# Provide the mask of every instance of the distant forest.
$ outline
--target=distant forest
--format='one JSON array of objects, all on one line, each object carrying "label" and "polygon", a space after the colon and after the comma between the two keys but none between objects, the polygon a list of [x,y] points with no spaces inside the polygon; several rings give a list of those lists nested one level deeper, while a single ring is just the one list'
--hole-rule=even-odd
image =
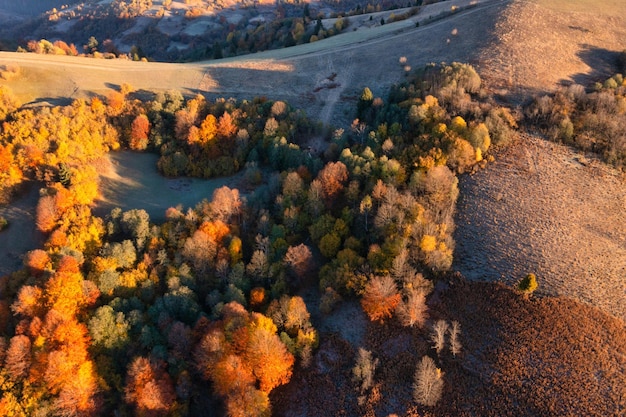
[{"label": "distant forest", "polygon": [[0,0],[0,11],[5,10],[11,12],[22,14],[26,16],[34,16],[56,8],[59,9],[64,5],[71,5],[80,2],[75,0]]}]

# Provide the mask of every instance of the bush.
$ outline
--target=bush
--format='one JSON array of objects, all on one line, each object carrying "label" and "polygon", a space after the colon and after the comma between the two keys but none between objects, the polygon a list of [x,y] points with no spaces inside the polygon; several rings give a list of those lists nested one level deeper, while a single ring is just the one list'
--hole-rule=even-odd
[{"label": "bush", "polygon": [[526,276],[526,277],[522,279],[518,285],[518,290],[522,292],[526,295],[530,295],[537,289],[538,285],[537,280],[535,274],[531,273]]},{"label": "bush", "polygon": [[8,222],[5,217],[0,216],[0,231],[1,231],[7,228],[9,223]]}]

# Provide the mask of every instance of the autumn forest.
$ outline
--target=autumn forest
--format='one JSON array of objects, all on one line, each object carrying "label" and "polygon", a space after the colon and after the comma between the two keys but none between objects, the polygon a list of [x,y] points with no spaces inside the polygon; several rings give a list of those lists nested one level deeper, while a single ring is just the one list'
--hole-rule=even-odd
[{"label": "autumn forest", "polygon": [[[0,87],[0,202],[10,204],[28,185],[40,188],[35,226],[46,238],[42,247],[23,254],[23,268],[0,278],[0,414],[7,416],[185,416],[189,415],[270,416],[274,390],[289,383],[295,371],[306,373],[322,340],[313,317],[324,317],[346,302],[357,302],[370,321],[406,328],[432,339],[432,348],[416,352],[406,384],[412,391],[417,416],[439,402],[447,371],[442,364],[458,361],[463,351],[463,329],[455,319],[430,321],[427,301],[438,282],[450,279],[454,248],[454,213],[459,194],[458,177],[479,171],[492,162],[491,149],[508,146],[520,124],[532,125],[550,139],[598,153],[608,163],[623,170],[626,159],[624,125],[626,82],[619,74],[587,90],[577,85],[534,99],[518,113],[502,106],[483,88],[477,71],[466,63],[430,65],[412,72],[405,82],[394,86],[386,97],[376,97],[367,86],[355,102],[352,125],[332,128],[309,119],[303,110],[263,97],[240,100],[184,95],[177,91],[138,94],[128,83],[92,99],[77,99],[65,106],[21,106],[8,87]],[[159,172],[166,177],[218,178],[243,173],[243,181],[236,187],[222,186],[193,208],[172,203],[161,222],[152,221],[146,210],[116,208],[102,218],[92,212],[100,196],[99,175],[112,152],[155,152]],[[374,370],[385,365],[361,348],[354,363],[352,392],[360,405],[375,395]],[[304,289],[319,295],[314,305],[302,298]],[[328,146],[321,150],[310,145],[320,136]],[[519,287],[527,298],[537,284]]]}]

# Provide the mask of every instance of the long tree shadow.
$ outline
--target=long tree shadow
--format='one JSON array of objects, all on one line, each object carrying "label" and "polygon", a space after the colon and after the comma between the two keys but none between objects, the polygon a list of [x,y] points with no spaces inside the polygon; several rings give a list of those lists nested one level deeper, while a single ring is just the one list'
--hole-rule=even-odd
[{"label": "long tree shadow", "polygon": [[580,46],[584,48],[577,54],[580,59],[591,68],[590,72],[573,74],[571,78],[575,83],[587,86],[597,82],[601,82],[613,75],[620,70],[620,59],[621,53],[618,51],[614,51],[603,48],[599,48],[592,45],[584,44]]}]

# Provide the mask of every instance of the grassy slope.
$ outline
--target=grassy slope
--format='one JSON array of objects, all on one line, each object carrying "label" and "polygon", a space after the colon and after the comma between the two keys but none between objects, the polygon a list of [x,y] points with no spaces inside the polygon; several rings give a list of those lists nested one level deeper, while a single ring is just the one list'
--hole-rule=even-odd
[{"label": "grassy slope", "polygon": [[[183,65],[93,60],[81,58],[23,55],[0,53],[0,65],[14,62],[21,66],[24,76],[11,82],[13,89],[27,101],[45,98],[79,97],[105,93],[110,88],[126,82],[140,89],[179,89],[188,94],[200,92],[242,98],[263,95],[273,99],[287,99],[295,106],[305,108],[314,119],[325,110],[331,121],[352,121],[353,100],[367,84],[377,95],[383,96],[389,85],[402,79],[405,72],[398,61],[401,56],[407,57],[408,64],[415,68],[434,61],[470,61],[477,51],[487,46],[488,38],[483,31],[489,33],[502,2],[487,2],[494,5],[484,9],[479,7],[416,29],[413,21],[404,21],[375,28],[359,30],[306,45],[223,60]],[[336,101],[333,96],[336,91],[317,87],[333,73],[337,74],[335,80],[340,96]],[[435,4],[413,19],[423,20],[440,12],[442,6]],[[458,0],[447,4],[447,9],[453,4],[468,4],[471,0]],[[455,28],[458,32],[457,36],[450,35]]]},{"label": "grassy slope", "polygon": [[[408,31],[392,39],[341,48],[338,52],[321,51],[308,56],[286,57],[278,62],[265,55],[266,61],[244,61],[213,63],[203,68],[195,64],[177,67],[155,64],[113,63],[87,69],[90,77],[85,77],[85,67],[50,64],[44,72],[35,61],[49,58],[38,57],[22,65],[30,83],[22,83],[32,98],[78,96],[107,90],[107,84],[131,83],[140,88],[182,88],[188,93],[199,89],[235,95],[265,94],[272,98],[286,98],[298,105],[306,105],[313,116],[324,108],[329,91],[313,92],[318,82],[337,71],[342,90],[338,107],[331,108],[334,121],[348,119],[350,114],[341,114],[365,83],[381,96],[386,86],[402,77],[397,61],[400,56],[407,56],[412,67],[431,61],[471,60],[492,86],[507,88],[518,83],[527,90],[552,88],[559,80],[592,71],[578,52],[598,48],[614,51],[623,49],[625,25],[621,17],[586,14],[552,14],[540,5],[513,1],[514,6],[488,9],[479,14],[454,17],[427,28]],[[458,283],[430,300],[433,318],[457,319],[462,323],[465,352],[458,362],[449,358],[441,365],[447,374],[444,400],[432,412],[437,415],[618,415],[624,411],[625,340],[624,323],[588,306],[562,299],[547,298],[526,303],[504,288],[494,284]],[[372,415],[358,405],[349,379],[355,347],[339,337],[327,337],[315,357],[311,372],[297,373],[290,384],[275,393],[276,415]],[[426,334],[418,330],[408,333],[390,326],[370,325],[364,345],[383,360],[377,379],[381,384],[381,399],[368,410],[384,416],[391,412],[406,413],[409,407],[413,363],[427,351]],[[553,42],[573,37],[574,48],[548,49]],[[524,25],[515,25],[508,19],[521,11]],[[587,32],[566,27],[574,19]],[[0,63],[11,62],[15,56],[1,54]],[[275,71],[266,69],[268,63],[277,66]],[[458,37],[451,36],[452,29],[458,29]]]},{"label": "grassy slope", "polygon": [[618,0],[607,0],[601,1],[583,0],[567,1],[536,0],[530,1],[514,0],[499,17],[493,33],[494,41],[490,47],[481,51],[481,75],[493,89],[500,89],[502,94],[513,92],[517,99],[536,92],[553,90],[557,85],[574,83],[588,84],[610,76],[616,69],[615,64],[618,53],[626,48],[626,3]]},{"label": "grassy slope", "polygon": [[624,218],[626,187],[623,176],[600,161],[564,146],[547,142],[537,137],[524,135],[508,148],[496,153],[496,162],[474,176],[462,178],[456,225],[455,240],[457,244],[453,267],[470,279],[485,280],[497,280],[513,286],[529,272],[536,273],[539,279],[539,293],[566,296],[588,303],[626,320],[626,283],[624,279],[626,272],[626,222]]},{"label": "grassy slope", "polygon": [[[457,320],[461,323],[463,351],[456,359],[445,351],[437,363],[444,373],[445,386],[441,402],[433,408],[415,406],[411,399],[413,375],[416,364],[423,355],[437,356],[429,347],[428,330],[398,328],[393,322],[382,325],[369,324],[363,345],[352,345],[337,336],[326,336],[309,370],[295,374],[290,384],[277,390],[272,401],[275,407],[275,416],[306,415],[386,416],[392,413],[409,416],[598,416],[621,415],[626,408],[626,330],[623,322],[596,309],[567,299],[544,298],[528,301],[504,286],[453,279],[449,285],[441,285],[429,301],[431,319]],[[369,349],[380,362],[375,377],[375,391],[362,406],[358,405],[355,385],[351,380],[351,372],[358,346]]]}]

